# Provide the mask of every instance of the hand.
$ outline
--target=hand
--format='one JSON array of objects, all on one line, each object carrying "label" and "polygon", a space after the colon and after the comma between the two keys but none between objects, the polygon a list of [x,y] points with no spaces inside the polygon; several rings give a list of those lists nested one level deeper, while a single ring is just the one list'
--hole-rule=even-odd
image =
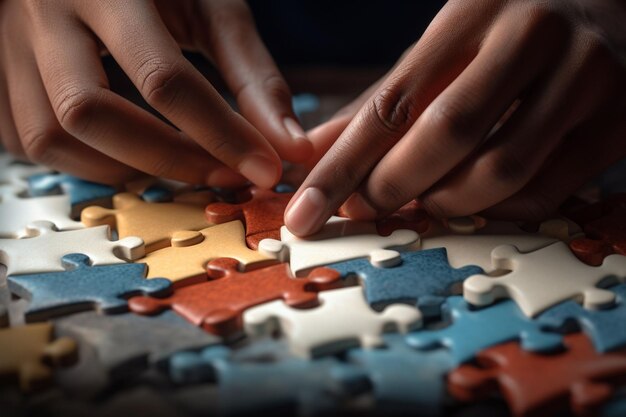
[{"label": "hand", "polygon": [[[14,154],[91,180],[108,183],[121,183],[142,172],[197,184],[227,186],[241,183],[246,178],[263,187],[270,187],[280,178],[280,157],[294,161],[310,153],[311,146],[298,124],[291,108],[291,93],[256,31],[251,14],[243,0],[126,1],[118,0],[85,1],[81,0],[4,0],[0,4],[0,136],[5,147]],[[147,102],[174,125],[177,129],[111,91],[101,63],[101,53],[110,53],[129,77]],[[211,85],[182,55],[180,47],[201,52],[213,61],[237,99],[243,117],[232,110]]]},{"label": "hand", "polygon": [[624,67],[626,6],[620,0],[557,0],[543,1],[449,0],[419,41],[372,93],[367,93],[339,116],[309,133],[320,159],[286,209],[285,222],[290,231],[301,236],[316,232],[341,204],[351,218],[369,220],[389,213],[418,197],[430,213],[437,217],[456,217],[480,212],[486,216],[535,221],[551,214],[566,197],[594,175],[626,155],[626,72]]}]

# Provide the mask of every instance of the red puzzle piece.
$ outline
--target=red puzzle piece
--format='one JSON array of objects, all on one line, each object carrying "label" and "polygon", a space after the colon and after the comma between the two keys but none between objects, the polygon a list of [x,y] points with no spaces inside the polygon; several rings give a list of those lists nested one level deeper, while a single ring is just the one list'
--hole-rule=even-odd
[{"label": "red puzzle piece", "polygon": [[242,315],[245,310],[256,305],[279,299],[283,299],[290,307],[309,307],[317,305],[317,292],[338,287],[340,280],[340,272],[327,268],[316,268],[305,278],[294,278],[291,274],[289,264],[284,263],[244,273],[237,272],[238,261],[231,258],[220,258],[210,262],[207,267],[209,281],[176,289],[171,297],[157,298],[142,296],[129,299],[129,308],[136,313],[149,315],[158,313],[166,309],[171,308],[194,324],[202,327],[209,332],[227,337],[242,330]]},{"label": "red puzzle piece", "polygon": [[285,209],[294,193],[277,193],[271,190],[266,190],[253,187],[249,190],[252,195],[251,200],[240,204],[218,203],[212,203],[207,206],[205,212],[208,221],[212,223],[222,223],[235,220],[240,220],[245,224],[247,245],[252,249],[257,249],[259,242],[263,239],[268,238],[280,240],[280,228],[285,224],[283,219]]},{"label": "red puzzle piece", "polygon": [[420,203],[415,200],[413,200],[392,214],[384,218],[377,221],[377,227],[378,233],[384,236],[388,236],[396,230],[403,229],[413,230],[420,234],[426,232],[430,226],[432,219],[422,207]]},{"label": "red puzzle piece", "polygon": [[616,194],[605,201],[591,205],[572,214],[571,217],[582,226],[587,237],[574,240],[570,243],[570,247],[577,257],[587,264],[595,266],[601,265],[605,257],[612,254],[626,255],[626,194]]},{"label": "red puzzle piece", "polygon": [[617,386],[626,383],[626,351],[622,351],[600,354],[595,351],[591,342],[582,332],[564,337],[568,351],[552,355],[532,353],[521,349],[519,342],[512,342],[500,345],[484,350],[477,355],[477,361],[483,368],[472,365],[463,365],[450,373],[448,379],[449,391],[461,401],[469,401],[487,396],[499,386],[514,416],[549,416],[560,415],[569,406],[576,415],[595,415],[602,404],[611,398]]}]

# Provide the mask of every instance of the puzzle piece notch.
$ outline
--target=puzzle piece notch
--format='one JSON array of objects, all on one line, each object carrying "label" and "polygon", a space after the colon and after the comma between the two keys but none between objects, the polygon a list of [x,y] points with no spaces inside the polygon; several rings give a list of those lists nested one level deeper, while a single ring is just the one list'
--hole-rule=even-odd
[{"label": "puzzle piece notch", "polygon": [[290,358],[270,362],[249,360],[245,361],[237,361],[236,354],[222,345],[205,349],[199,353],[185,352],[174,355],[170,362],[170,375],[176,383],[189,383],[219,380],[219,415],[238,415],[288,409],[300,415],[318,415],[335,411],[342,402],[357,394],[365,392],[369,387],[365,373],[356,366],[343,363],[334,358],[324,358],[314,361]]},{"label": "puzzle piece notch", "polygon": [[103,313],[112,313],[127,310],[127,302],[124,298],[138,293],[163,294],[170,291],[171,283],[166,279],[156,279],[148,280],[144,279],[145,265],[139,264],[131,264],[100,266],[90,266],[89,258],[85,255],[76,253],[63,256],[62,260],[65,271],[30,275],[21,275],[9,276],[9,288],[14,294],[31,301],[25,315],[27,321],[37,321],[51,317],[79,311],[95,309]]},{"label": "puzzle piece notch", "polygon": [[[307,358],[339,352],[347,348],[358,346],[369,348],[385,345],[381,334],[393,331],[406,332],[421,326],[422,318],[420,311],[413,307],[401,304],[391,305],[381,312],[373,311],[367,303],[360,287],[351,287],[319,293],[320,307],[304,310],[291,308],[283,303],[275,301],[249,309],[243,314],[246,333],[252,336],[271,334],[279,330],[288,340],[292,351],[296,356]],[[321,329],[319,323],[333,323]]]},{"label": "puzzle piece notch", "polygon": [[440,312],[440,306],[448,295],[452,295],[452,287],[470,276],[484,272],[481,268],[474,266],[466,266],[456,269],[450,267],[445,247],[418,251],[400,253],[400,263],[386,267],[377,267],[372,265],[375,261],[370,262],[365,259],[357,259],[328,265],[328,267],[339,271],[343,276],[356,275],[362,279],[366,298],[373,308],[378,309],[390,304],[400,302],[415,303],[424,316],[438,316]]},{"label": "puzzle piece notch", "polygon": [[569,299],[581,300],[585,308],[592,309],[605,308],[615,303],[615,293],[596,286],[600,284],[606,286],[626,279],[626,257],[619,255],[612,255],[606,258],[602,266],[592,267],[580,262],[563,242],[558,242],[533,252],[522,254],[514,245],[502,245],[494,249],[492,253],[493,268],[512,271],[504,275],[496,277],[475,275],[464,281],[464,297],[469,303],[479,306],[488,305],[501,298],[513,298],[527,316],[533,317],[552,306]]},{"label": "puzzle piece notch", "polygon": [[368,257],[372,263],[378,266],[394,266],[401,260],[398,250],[410,250],[419,247],[420,237],[415,231],[406,229],[396,230],[389,236],[382,236],[378,235],[375,223],[361,222],[352,221],[344,218],[332,217],[320,232],[306,238],[299,238],[289,232],[285,226],[281,227],[281,241],[270,239],[263,239],[259,245],[259,251],[269,256],[274,257],[282,262],[289,262],[295,275],[299,276],[314,267],[364,257]]},{"label": "puzzle piece notch", "polygon": [[257,305],[283,299],[287,305],[303,308],[317,304],[317,292],[337,287],[340,281],[339,272],[326,268],[315,268],[306,278],[294,279],[287,264],[279,264],[243,273],[237,271],[239,262],[231,258],[221,258],[209,262],[207,272],[211,280],[175,289],[174,294],[167,298],[135,297],[128,300],[131,310],[140,314],[153,314],[171,308],[194,324],[212,333],[233,338],[241,333],[242,325],[241,319],[243,312]]},{"label": "puzzle piece notch", "polygon": [[603,353],[626,347],[626,330],[623,325],[626,320],[626,285],[620,284],[609,289],[617,295],[617,304],[611,308],[598,310],[590,310],[582,308],[579,304],[573,301],[566,301],[547,310],[538,317],[539,322],[543,325],[558,329],[567,330],[571,327],[570,323],[574,322],[577,327],[581,327],[592,340],[597,351]]},{"label": "puzzle piece notch", "polygon": [[181,286],[206,281],[206,267],[208,262],[214,259],[222,257],[229,257],[237,259],[242,270],[261,267],[277,263],[275,259],[250,249],[245,245],[243,224],[239,221],[233,221],[203,229],[199,231],[178,231],[173,233],[170,246],[150,253],[139,261],[148,265],[148,278],[159,277],[165,277],[174,282],[176,286]]},{"label": "puzzle piece notch", "polygon": [[409,334],[406,338],[408,344],[417,349],[425,350],[443,347],[448,348],[456,365],[472,360],[478,352],[491,346],[512,340],[520,340],[523,349],[536,352],[548,352],[557,351],[563,348],[561,335],[542,331],[543,330],[539,323],[526,317],[512,301],[507,300],[483,309],[472,310],[462,297],[456,296],[447,298],[445,312],[451,324],[446,327],[434,330],[424,329]]},{"label": "puzzle piece notch", "polygon": [[112,196],[118,191],[114,187],[84,180],[70,175],[57,173],[51,174],[36,174],[28,178],[28,188],[31,195],[36,197],[54,194],[65,194],[69,196],[72,208],[71,217],[76,218],[80,217],[81,211],[88,205],[96,204],[110,207]]},{"label": "puzzle piece notch", "polygon": [[53,367],[69,366],[77,360],[77,345],[73,339],[65,337],[54,339],[53,334],[53,326],[49,323],[38,323],[27,325],[0,329],[0,377],[17,378],[21,391],[30,392],[43,388],[52,382]]},{"label": "puzzle piece notch", "polygon": [[246,234],[246,242],[251,249],[257,249],[260,241],[265,238],[280,239],[280,229],[284,224],[284,212],[293,194],[291,193],[280,193],[269,190],[265,190],[257,187],[253,187],[249,190],[250,194],[250,199],[245,202],[237,204],[221,203],[212,203],[207,206],[205,212],[208,221],[212,223],[222,223],[235,220],[240,220],[245,224]]},{"label": "puzzle piece notch", "polygon": [[59,195],[29,198],[21,198],[19,194],[24,192],[25,189],[9,185],[0,185],[0,238],[7,238],[18,239],[28,236],[28,225],[37,221],[48,221],[54,224],[58,230],[72,230],[84,228],[84,225],[75,221],[70,218],[71,208],[69,197],[66,195]]},{"label": "puzzle piece notch", "polygon": [[569,407],[578,416],[597,415],[602,405],[610,399],[617,385],[626,383],[626,356],[624,352],[598,354],[584,334],[578,333],[564,337],[567,350],[556,355],[544,355],[523,351],[517,342],[510,342],[490,348],[479,353],[477,358],[479,367],[472,365],[463,365],[450,373],[448,377],[449,392],[460,401],[470,401],[482,398],[491,393],[499,386],[514,416],[544,416],[559,415]]},{"label": "puzzle piece notch", "polygon": [[58,231],[53,223],[46,221],[38,221],[30,224],[26,227],[25,234],[28,238],[20,239],[0,239],[0,262],[7,266],[7,275],[47,273],[48,272],[65,271],[60,258],[71,253],[83,253],[91,258],[93,266],[112,264],[120,264],[138,259],[144,256],[145,250],[143,242],[140,238],[132,236],[116,241],[110,241],[111,234],[108,226],[101,226],[76,230],[64,231]]},{"label": "puzzle piece notch", "polygon": [[121,238],[128,236],[139,236],[144,240],[146,247],[146,252],[151,252],[165,247],[169,244],[174,232],[182,230],[200,230],[212,225],[205,220],[202,208],[196,204],[174,203],[148,203],[142,200],[136,195],[129,193],[120,193],[113,197],[114,210],[96,206],[88,207],[81,212],[81,220],[86,226],[91,227],[105,224],[116,230]]}]

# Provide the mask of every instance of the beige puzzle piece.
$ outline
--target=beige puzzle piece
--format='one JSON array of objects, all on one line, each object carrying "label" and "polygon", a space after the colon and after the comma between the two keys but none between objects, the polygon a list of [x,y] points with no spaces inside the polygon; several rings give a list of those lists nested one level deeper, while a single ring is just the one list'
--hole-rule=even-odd
[{"label": "beige puzzle piece", "polygon": [[165,277],[174,282],[191,279],[195,277],[206,279],[206,266],[208,262],[216,258],[225,257],[233,258],[239,261],[244,270],[253,263],[255,267],[276,263],[275,259],[248,248],[245,242],[245,231],[241,221],[232,221],[227,223],[209,227],[198,231],[183,231],[175,232],[171,240],[171,246],[148,254],[145,258],[136,261],[148,264],[148,278],[159,277]]},{"label": "beige puzzle piece", "polygon": [[77,357],[77,343],[72,339],[64,337],[54,340],[52,323],[37,323],[28,325],[18,326],[0,330],[0,379],[16,377],[23,391],[32,391],[51,383],[53,367],[68,365],[75,361]]},{"label": "beige puzzle piece", "polygon": [[204,207],[200,205],[183,203],[148,203],[142,200],[136,195],[129,193],[120,193],[113,197],[113,210],[95,206],[84,209],[81,215],[81,222],[89,227],[106,224],[118,231],[119,237],[136,236],[142,238],[145,244],[146,252],[150,252],[168,246],[175,232],[183,230],[199,230],[213,225],[206,220],[204,213]]}]

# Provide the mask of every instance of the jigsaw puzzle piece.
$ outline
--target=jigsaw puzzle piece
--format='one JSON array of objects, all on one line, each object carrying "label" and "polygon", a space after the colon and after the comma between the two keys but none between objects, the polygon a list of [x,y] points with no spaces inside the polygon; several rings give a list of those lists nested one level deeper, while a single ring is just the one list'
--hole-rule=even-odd
[{"label": "jigsaw puzzle piece", "polygon": [[184,352],[174,355],[170,363],[171,374],[174,380],[180,383],[202,380],[219,381],[218,409],[220,415],[243,415],[276,411],[293,413],[299,415],[318,415],[335,411],[341,403],[352,396],[365,391],[368,387],[366,374],[356,366],[342,363],[333,358],[324,358],[312,361],[295,358],[289,358],[279,361],[237,361],[233,359],[231,351],[225,347],[210,347],[199,353]]},{"label": "jigsaw puzzle piece", "polygon": [[[236,271],[240,262],[231,258],[222,258],[211,261],[208,266],[208,274],[211,280],[176,289],[172,295],[166,298],[136,297],[129,299],[130,310],[140,314],[153,314],[171,308],[194,324],[212,333],[224,336],[234,336],[242,331],[241,315],[244,311],[254,306],[276,300],[283,300],[287,305],[301,307],[308,307],[317,304],[317,292],[338,286],[340,279],[338,272],[327,268],[315,268],[306,278],[296,279],[291,275],[288,264],[279,264],[243,273]],[[283,301],[277,302],[283,305]]]},{"label": "jigsaw puzzle piece", "polygon": [[299,238],[289,232],[285,226],[281,227],[281,241],[270,239],[261,240],[258,251],[276,258],[283,262],[289,261],[294,275],[299,276],[314,267],[359,258],[370,258],[371,263],[378,266],[391,266],[400,262],[400,253],[396,250],[410,250],[419,247],[420,236],[413,230],[395,230],[390,236],[382,236],[378,235],[375,223],[359,222],[352,221],[344,218],[332,217],[320,232],[306,238]]},{"label": "jigsaw puzzle piece", "polygon": [[626,194],[617,194],[602,202],[588,209],[587,216],[582,216],[582,222],[587,237],[573,240],[570,244],[570,247],[577,257],[587,264],[596,266],[601,265],[605,257],[614,254],[626,255]]},{"label": "jigsaw puzzle piece", "polygon": [[28,178],[28,187],[30,195],[37,197],[55,194],[65,194],[69,196],[72,209],[71,218],[79,218],[82,210],[89,205],[97,205],[110,206],[112,197],[116,192],[115,187],[83,180],[68,174],[52,173],[45,174],[36,174]]},{"label": "jigsaw puzzle piece", "polygon": [[602,354],[598,354],[584,334],[578,333],[565,336],[566,351],[555,355],[543,355],[525,351],[515,341],[493,347],[479,353],[477,358],[479,367],[472,365],[463,365],[450,373],[448,377],[449,391],[461,401],[465,401],[483,398],[497,387],[501,390],[514,416],[546,416],[561,415],[570,408],[576,416],[597,415],[602,405],[611,398],[617,387],[626,383],[626,355],[624,351]]},{"label": "jigsaw puzzle piece", "polygon": [[0,238],[19,238],[28,237],[27,225],[37,221],[48,221],[54,224],[57,230],[71,230],[84,228],[84,225],[71,219],[71,206],[69,196],[65,195],[58,195],[42,197],[27,198],[23,198],[18,195],[25,190],[8,185],[0,185]]},{"label": "jigsaw puzzle piece", "polygon": [[122,193],[114,195],[113,200],[114,210],[95,206],[85,208],[81,214],[81,220],[86,226],[91,227],[101,225],[108,225],[116,230],[120,238],[131,236],[138,236],[144,240],[147,253],[167,246],[175,232],[183,230],[200,230],[212,225],[204,219],[204,211],[202,207],[194,204],[176,203],[149,203],[142,200],[136,195],[129,193]]},{"label": "jigsaw puzzle piece", "polygon": [[421,235],[427,232],[434,220],[432,219],[417,201],[413,200],[390,215],[377,221],[377,230],[380,235],[387,236],[396,230],[405,229],[413,230]]},{"label": "jigsaw puzzle piece", "polygon": [[567,301],[550,308],[539,316],[538,320],[544,325],[563,329],[567,328],[569,323],[573,321],[591,338],[598,352],[607,352],[626,347],[626,329],[623,325],[626,321],[626,285],[621,284],[608,289],[617,295],[617,304],[609,309],[592,310],[584,309],[574,301]]},{"label": "jigsaw puzzle piece", "polygon": [[[320,306],[312,309],[294,309],[279,301],[272,302],[249,309],[244,314],[244,322],[246,333],[253,336],[269,334],[278,329],[288,339],[292,352],[297,356],[307,358],[339,352],[350,347],[360,346],[370,348],[385,345],[381,335],[386,332],[397,331],[405,333],[420,326],[422,317],[419,310],[411,306],[398,304],[387,307],[383,312],[377,312],[371,309],[364,298],[361,287],[350,287],[319,293]],[[329,325],[320,326],[321,322]]]},{"label": "jigsaw puzzle piece", "polygon": [[337,270],[344,276],[357,275],[364,281],[365,295],[367,300],[373,308],[378,309],[387,305],[399,302],[408,302],[416,304],[424,316],[435,316],[440,314],[440,306],[447,296],[452,294],[453,285],[460,283],[470,276],[484,272],[481,268],[474,266],[466,266],[456,269],[450,267],[445,247],[419,251],[401,253],[401,263],[385,268],[374,267],[367,259],[357,259],[328,265],[328,267]]},{"label": "jigsaw puzzle piece", "polygon": [[198,349],[220,343],[221,339],[192,326],[172,312],[165,312],[161,315],[149,318],[128,313],[124,314],[103,316],[93,312],[84,312],[55,320],[55,326],[58,334],[71,337],[95,348],[98,361],[111,379],[119,381],[126,377],[131,377],[151,366],[163,366],[171,355],[179,351]]},{"label": "jigsaw puzzle piece", "polygon": [[50,173],[52,171],[48,168],[43,166],[30,164],[19,161],[7,153],[0,153],[0,185],[11,185],[22,189],[26,189],[28,185],[28,177],[38,174]]},{"label": "jigsaw puzzle piece", "polygon": [[70,365],[76,361],[76,354],[77,346],[74,340],[69,338],[54,338],[52,323],[38,323],[29,325],[0,329],[0,379],[18,379],[20,388],[24,391],[33,391],[44,387],[52,382],[53,367],[66,366]]},{"label": "jigsaw puzzle piece", "polygon": [[581,262],[574,256],[565,243],[558,242],[528,254],[520,253],[519,249],[511,245],[498,246],[492,253],[493,268],[512,271],[501,276],[493,277],[478,275],[470,277],[463,282],[465,299],[472,304],[479,306],[485,306],[501,298],[513,298],[527,316],[532,317],[561,302],[572,299],[581,300],[585,308],[592,309],[604,308],[613,304],[615,300],[615,293],[596,286],[600,284],[605,286],[623,281],[626,277],[626,257],[619,255],[612,255],[606,258],[601,267],[589,266]]},{"label": "jigsaw puzzle piece", "polygon": [[8,275],[31,274],[60,271],[65,271],[60,258],[71,253],[82,253],[88,256],[94,266],[113,264],[120,264],[141,258],[144,254],[144,243],[139,237],[128,237],[115,241],[110,240],[111,234],[108,226],[102,226],[61,232],[57,231],[53,223],[45,221],[38,221],[28,225],[25,232],[28,238],[22,239],[0,239],[0,263],[6,265]]},{"label": "jigsaw puzzle piece", "polygon": [[208,205],[205,212],[209,223],[222,223],[240,219],[245,224],[246,236],[246,242],[251,249],[257,249],[260,241],[265,238],[280,239],[280,228],[285,224],[283,219],[285,209],[293,194],[289,193],[280,193],[270,190],[266,190],[255,187],[251,187],[250,192],[251,196],[249,200],[243,203],[236,204],[222,203],[213,203]]},{"label": "jigsaw puzzle piece", "polygon": [[526,317],[512,301],[503,301],[484,309],[472,310],[462,297],[456,296],[447,299],[444,310],[451,324],[446,327],[434,330],[424,329],[409,334],[406,338],[408,344],[418,349],[426,350],[441,347],[448,348],[456,366],[474,358],[478,352],[491,346],[512,340],[520,340],[523,349],[538,352],[547,352],[562,349],[562,336],[554,333],[544,332],[538,322]]},{"label": "jigsaw puzzle piece", "polygon": [[347,360],[351,363],[361,365],[372,383],[375,401],[375,409],[383,413],[409,413],[419,410],[419,415],[429,416],[440,414],[446,401],[445,375],[453,366],[453,362],[449,352],[444,349],[436,349],[428,351],[416,351],[407,346],[402,335],[389,335],[385,338],[385,347],[377,349],[353,349],[347,352]]},{"label": "jigsaw puzzle piece", "polygon": [[216,258],[227,257],[236,259],[240,264],[242,269],[246,269],[250,266],[258,267],[276,263],[275,259],[250,249],[245,245],[243,224],[239,221],[232,221],[196,231],[175,232],[171,240],[171,246],[150,253],[139,261],[148,265],[148,278],[159,277],[165,277],[176,283],[185,285],[206,280],[206,266],[208,262]]},{"label": "jigsaw puzzle piece", "polygon": [[70,254],[64,256],[62,260],[65,271],[30,275],[21,275],[9,276],[9,288],[15,294],[30,301],[26,316],[26,321],[36,321],[55,316],[81,311],[94,309],[100,312],[109,313],[124,311],[127,309],[127,302],[124,298],[138,293],[161,294],[168,292],[171,286],[170,280],[164,279],[156,279],[148,280],[144,279],[145,265],[139,264],[132,264],[101,266],[91,266],[88,257],[83,254]]}]

